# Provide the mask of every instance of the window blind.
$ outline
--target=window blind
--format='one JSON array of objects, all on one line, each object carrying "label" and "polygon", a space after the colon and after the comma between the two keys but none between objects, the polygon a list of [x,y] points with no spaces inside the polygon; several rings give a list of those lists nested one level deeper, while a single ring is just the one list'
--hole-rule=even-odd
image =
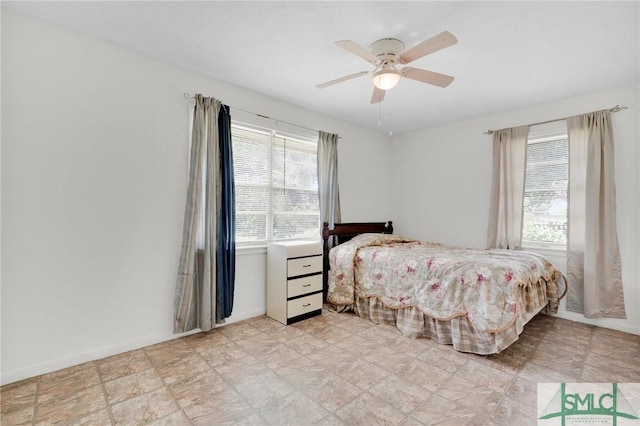
[{"label": "window blind", "polygon": [[268,129],[235,124],[232,128],[236,193],[236,238],[238,242],[258,242],[274,240],[317,237],[319,224],[319,211],[316,156],[317,142],[312,140],[281,133]]},{"label": "window blind", "polygon": [[568,174],[568,146],[567,135],[565,133],[552,135],[534,137],[529,139],[527,147],[527,160],[523,209],[523,242],[566,244],[567,238],[567,196]]}]

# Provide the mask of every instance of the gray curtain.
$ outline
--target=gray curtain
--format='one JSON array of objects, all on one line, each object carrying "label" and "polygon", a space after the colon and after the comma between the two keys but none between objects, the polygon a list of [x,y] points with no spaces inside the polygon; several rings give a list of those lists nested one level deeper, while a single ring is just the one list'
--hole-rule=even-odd
[{"label": "gray curtain", "polygon": [[203,331],[208,331],[215,325],[217,300],[216,287],[216,254],[217,232],[216,219],[218,215],[220,199],[218,190],[220,175],[217,165],[219,160],[219,145],[218,116],[222,102],[213,98],[206,98],[197,93],[195,101],[188,185],[183,228],[183,236],[174,299],[174,332],[179,333],[199,328]]},{"label": "gray curtain", "polygon": [[606,110],[567,118],[569,145],[569,202],[567,272],[568,288],[566,310],[582,313],[589,318],[626,318],[621,270],[621,262],[617,234],[614,171],[614,143],[610,112]]},{"label": "gray curtain", "polygon": [[338,135],[319,131],[319,138],[317,148],[317,164],[319,204],[320,210],[320,229],[322,232],[322,224],[327,221],[332,229],[334,224],[341,222],[340,204],[338,178],[338,154],[337,149]]},{"label": "gray curtain", "polygon": [[493,132],[493,171],[487,244],[488,248],[521,249],[524,189],[525,185],[526,158],[528,126],[521,126],[513,128],[504,129]]}]

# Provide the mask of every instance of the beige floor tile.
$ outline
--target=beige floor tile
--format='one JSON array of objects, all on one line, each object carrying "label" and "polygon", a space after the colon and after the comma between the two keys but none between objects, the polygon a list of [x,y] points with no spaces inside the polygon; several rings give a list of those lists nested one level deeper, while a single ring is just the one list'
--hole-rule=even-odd
[{"label": "beige floor tile", "polygon": [[406,381],[400,378],[394,374],[387,377],[383,380],[369,389],[370,394],[388,402],[395,408],[406,414],[410,413],[420,406],[424,400],[431,396],[431,392],[422,387]]},{"label": "beige floor tile", "polygon": [[581,353],[577,353],[573,351],[568,351],[558,348],[554,348],[552,351],[539,349],[534,352],[531,357],[529,363],[553,370],[568,374],[574,377],[580,377],[584,364],[585,364],[586,352]]},{"label": "beige floor tile", "polygon": [[631,378],[627,371],[623,369],[612,367],[605,365],[599,365],[585,364],[580,380],[564,380],[565,383],[576,382],[609,383],[615,382],[619,383],[634,382],[639,382],[639,380],[635,380]]},{"label": "beige floor tile", "polygon": [[267,353],[257,355],[252,353],[258,360],[271,368],[276,365],[281,365],[285,363],[294,361],[302,356],[300,353],[284,344],[278,344],[274,347]]},{"label": "beige floor tile", "polygon": [[537,383],[535,383],[517,376],[516,378],[506,391],[505,395],[510,398],[530,407],[537,408]]},{"label": "beige floor tile", "polygon": [[249,355],[241,359],[232,361],[217,367],[213,368],[227,383],[233,386],[243,382],[253,375],[260,374],[269,370],[265,365],[260,363],[253,357]]},{"label": "beige floor tile", "polygon": [[409,416],[423,425],[446,425],[455,426],[482,425],[484,422],[484,418],[460,404],[447,400],[437,395],[434,395],[428,399],[416,410]]},{"label": "beige floor tile", "polygon": [[493,368],[488,368],[484,365],[475,361],[475,359],[473,359],[461,366],[455,374],[471,382],[482,385],[498,393],[504,393],[513,381],[515,376]]},{"label": "beige floor tile", "polygon": [[229,340],[229,343],[222,344],[208,348],[200,350],[199,353],[203,360],[213,367],[217,367],[229,362],[238,360],[245,357],[250,356],[247,352],[235,343]]},{"label": "beige floor tile", "polygon": [[500,353],[491,355],[481,356],[477,356],[473,358],[474,360],[504,372],[515,374],[526,364],[535,350],[535,347],[523,344],[517,341]]},{"label": "beige floor tile", "polygon": [[347,424],[343,422],[338,418],[334,415],[329,415],[321,420],[321,421],[316,424],[319,426],[347,426]]},{"label": "beige floor tile", "polygon": [[249,376],[243,382],[237,383],[234,387],[236,391],[256,409],[260,409],[270,405],[278,405],[285,398],[297,389],[284,379],[267,369],[260,373]]},{"label": "beige floor tile", "polygon": [[328,371],[324,367],[304,356],[300,356],[293,359],[280,359],[268,362],[266,365],[273,371],[282,376],[298,376],[303,377],[312,374],[328,374]]},{"label": "beige floor tile", "polygon": [[579,378],[565,373],[556,371],[548,368],[531,363],[527,363],[518,374],[518,376],[526,380],[536,383],[578,382],[580,381]]},{"label": "beige floor tile", "polygon": [[589,349],[589,353],[603,357],[626,362],[636,365],[640,365],[640,347],[636,347],[635,343],[622,340],[614,341],[609,341],[605,340],[601,341],[597,341],[594,336]]},{"label": "beige floor tile", "polygon": [[186,376],[196,374],[210,369],[209,365],[204,360],[201,356],[194,352],[187,355],[179,359],[175,359],[156,367],[156,371],[166,384],[170,384],[183,378]]},{"label": "beige floor tile", "polygon": [[68,378],[77,377],[83,377],[83,374],[87,374],[86,370],[90,370],[90,373],[94,371],[97,361],[93,361],[84,363],[73,366],[42,375],[40,378],[41,383],[44,382],[50,382],[58,380],[64,380]]},{"label": "beige floor tile", "polygon": [[315,317],[310,321],[301,321],[293,324],[289,326],[305,333],[315,333],[319,332],[328,327],[332,325],[336,325],[336,323],[327,319],[327,316],[323,315],[319,317]]},{"label": "beige floor tile", "polygon": [[193,418],[192,423],[195,426],[222,426],[241,425],[246,426],[250,425],[261,426],[268,425],[267,421],[251,408],[247,408],[243,410],[235,413],[221,412],[213,413]]},{"label": "beige floor tile", "polygon": [[354,333],[349,331],[344,328],[340,328],[336,326],[331,325],[319,331],[312,333],[316,337],[323,340],[329,344],[336,344],[341,342],[348,341]]},{"label": "beige floor tile", "polygon": [[135,397],[114,405],[111,408],[115,423],[119,425],[125,425],[149,423],[162,418],[174,412],[179,410],[179,407],[170,393],[165,387],[152,392]]},{"label": "beige floor tile", "polygon": [[230,343],[231,341],[228,337],[221,333],[219,329],[214,329],[206,333],[198,333],[188,336],[184,338],[185,342],[192,348],[198,352],[208,349],[216,347],[222,345]]},{"label": "beige floor tile", "polygon": [[109,404],[115,404],[136,396],[158,389],[164,386],[163,381],[153,368],[149,369],[113,380],[109,381],[104,384]]},{"label": "beige floor tile", "polygon": [[453,375],[450,380],[443,384],[438,390],[438,396],[462,406],[484,418],[490,414],[498,404],[503,397],[503,393],[498,393],[489,386],[484,384],[475,382],[457,375]]},{"label": "beige floor tile", "polygon": [[628,376],[628,382],[640,382],[640,365],[636,357],[632,356],[626,357],[628,358],[607,356],[594,353],[589,353],[586,357],[585,364],[601,368],[612,371],[624,371]]},{"label": "beige floor tile", "polygon": [[212,371],[207,371],[184,379],[184,380],[173,383],[170,388],[178,403],[188,416],[192,419],[217,413],[224,416],[233,417],[238,413],[251,409],[247,401],[243,398],[232,388],[226,383],[222,379],[218,374]]},{"label": "beige floor tile", "polygon": [[38,403],[43,403],[49,401],[63,402],[76,397],[83,390],[93,387],[100,384],[100,378],[96,364],[83,364],[84,368],[72,368],[67,371],[64,370],[50,374],[42,376],[40,382],[38,390]]},{"label": "beige floor tile", "polygon": [[489,418],[489,424],[502,425],[535,426],[539,423],[537,421],[536,408],[523,404],[519,401],[505,397],[502,399]]},{"label": "beige floor tile", "polygon": [[92,387],[83,389],[72,395],[68,393],[64,393],[64,399],[49,399],[37,405],[37,414],[36,423],[63,423],[67,422],[71,419],[84,417],[93,412],[106,408],[106,401],[101,384]]},{"label": "beige floor tile", "polygon": [[36,377],[7,385],[0,388],[0,397],[1,405],[0,405],[2,412],[7,412],[33,405],[35,401],[38,378]]},{"label": "beige floor tile", "polygon": [[176,399],[183,407],[191,405],[200,401],[213,400],[217,399],[223,393],[228,389],[228,384],[224,382],[218,374],[212,371],[207,371],[188,376],[169,385],[169,388]]},{"label": "beige floor tile", "polygon": [[183,339],[176,339],[145,348],[145,351],[154,366],[159,366],[169,362],[178,360],[183,357],[193,354],[196,351]]},{"label": "beige floor tile", "polygon": [[331,414],[314,402],[302,393],[295,392],[290,394],[283,398],[279,398],[271,404],[269,404],[259,410],[260,416],[266,420],[268,424],[308,425],[314,424],[320,421]]},{"label": "beige floor tile", "polygon": [[147,424],[150,426],[190,426],[193,424],[183,411],[177,411],[157,420]]},{"label": "beige floor tile", "polygon": [[[85,426],[93,426],[98,425],[103,426],[112,425],[112,421],[107,409],[102,409],[92,413],[76,418],[66,420],[58,423],[62,425]],[[50,425],[53,423],[48,420],[37,424],[37,426],[43,426]]]},{"label": "beige floor tile", "polygon": [[335,374],[354,385],[365,391],[389,375],[389,372],[363,360],[357,358],[352,360],[347,360],[336,365],[334,370]]},{"label": "beige floor tile", "polygon": [[401,335],[397,337],[389,347],[392,351],[403,354],[408,356],[417,357],[430,350],[433,345],[438,345],[438,343],[426,338],[412,338]]},{"label": "beige floor tile", "polygon": [[233,341],[240,340],[248,338],[262,334],[260,330],[249,323],[251,322],[240,322],[228,325],[219,328],[220,332],[221,333]]},{"label": "beige floor tile", "polygon": [[556,350],[562,350],[568,352],[572,352],[578,355],[583,354],[588,351],[590,344],[590,340],[581,338],[578,336],[571,336],[566,334],[566,332],[559,332],[555,331],[547,333],[540,344],[538,345],[537,350],[545,351],[553,353]]},{"label": "beige floor tile", "polygon": [[399,425],[406,417],[404,413],[392,406],[389,402],[374,396],[367,393],[363,393],[351,402],[340,409],[334,414],[345,423],[351,425]]},{"label": "beige floor tile", "polygon": [[337,365],[349,361],[355,360],[358,357],[353,353],[337,347],[331,344],[318,349],[306,355],[306,357],[312,360],[322,366],[330,370],[335,369]]},{"label": "beige floor tile", "polygon": [[34,405],[24,405],[24,406],[15,408],[11,410],[5,410],[4,408],[0,414],[0,425],[15,425],[32,424],[34,413]]},{"label": "beige floor tile", "polygon": [[152,367],[151,363],[144,350],[139,350],[103,359],[98,361],[98,367],[103,381],[109,381],[146,370]]},{"label": "beige floor tile", "polygon": [[411,358],[401,364],[402,368],[397,369],[395,374],[402,379],[422,387],[431,392],[436,392],[441,385],[449,380],[452,374],[439,368],[430,366],[418,359]]},{"label": "beige floor tile", "polygon": [[458,352],[448,345],[441,345],[437,344],[418,356],[417,359],[423,362],[427,365],[452,373],[456,371],[469,360],[474,358],[472,355]]},{"label": "beige floor tile", "polygon": [[344,380],[344,379],[335,374],[327,372],[327,374],[321,374],[309,376],[305,379],[301,377],[299,389],[306,395],[328,411],[334,413],[341,408],[352,401],[359,395],[363,393],[361,389]]},{"label": "beige floor tile", "polygon": [[283,343],[293,351],[301,355],[306,355],[314,352],[321,349],[328,347],[330,345],[326,341],[314,335],[309,334],[305,334]]}]

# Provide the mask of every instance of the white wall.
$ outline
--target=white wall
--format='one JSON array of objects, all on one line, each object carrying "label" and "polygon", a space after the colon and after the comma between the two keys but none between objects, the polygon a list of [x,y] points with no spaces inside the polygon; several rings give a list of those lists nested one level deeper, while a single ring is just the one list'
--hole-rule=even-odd
[{"label": "white wall", "polygon": [[[339,149],[343,220],[388,220],[390,212],[388,158],[390,154],[388,137],[180,68],[4,10],[2,14],[2,305],[1,383],[5,383],[172,338],[174,283],[178,259],[186,186],[188,147],[188,108],[182,92],[215,96],[228,105],[309,127],[341,134]],[[238,253],[235,307],[231,322],[265,313],[265,280],[266,258],[263,250],[249,250]],[[360,161],[361,152],[367,152],[367,162]]]},{"label": "white wall", "polygon": [[[558,315],[569,319],[640,334],[640,153],[639,86],[629,86],[578,97],[570,98],[522,109],[440,126],[397,137],[392,141],[392,194],[393,216],[397,233],[424,240],[483,249],[486,245],[492,161],[492,137],[482,133],[489,129],[498,129],[564,117],[612,107],[618,104],[628,106],[627,110],[612,115],[614,129],[618,232],[622,261],[622,269],[627,315],[627,320],[600,319],[589,320],[578,314],[566,311],[562,302]],[[561,270],[565,269],[563,253],[548,257]]]}]

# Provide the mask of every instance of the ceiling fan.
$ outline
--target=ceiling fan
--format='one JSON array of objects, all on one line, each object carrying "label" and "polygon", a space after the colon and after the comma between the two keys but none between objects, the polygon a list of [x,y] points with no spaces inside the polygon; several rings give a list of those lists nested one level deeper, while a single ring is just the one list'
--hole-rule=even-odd
[{"label": "ceiling fan", "polygon": [[372,74],[372,79],[374,86],[371,103],[379,103],[384,99],[385,91],[395,87],[402,76],[407,78],[442,87],[446,87],[453,81],[454,77],[422,69],[410,67],[404,67],[398,71],[396,65],[407,64],[417,59],[455,44],[458,42],[457,38],[447,30],[424,41],[406,50],[403,42],[394,38],[386,38],[375,41],[366,49],[352,41],[348,40],[336,41],[336,45],[360,57],[375,66],[374,71],[362,71],[323,83],[316,86],[318,88],[323,88],[368,74]]}]

